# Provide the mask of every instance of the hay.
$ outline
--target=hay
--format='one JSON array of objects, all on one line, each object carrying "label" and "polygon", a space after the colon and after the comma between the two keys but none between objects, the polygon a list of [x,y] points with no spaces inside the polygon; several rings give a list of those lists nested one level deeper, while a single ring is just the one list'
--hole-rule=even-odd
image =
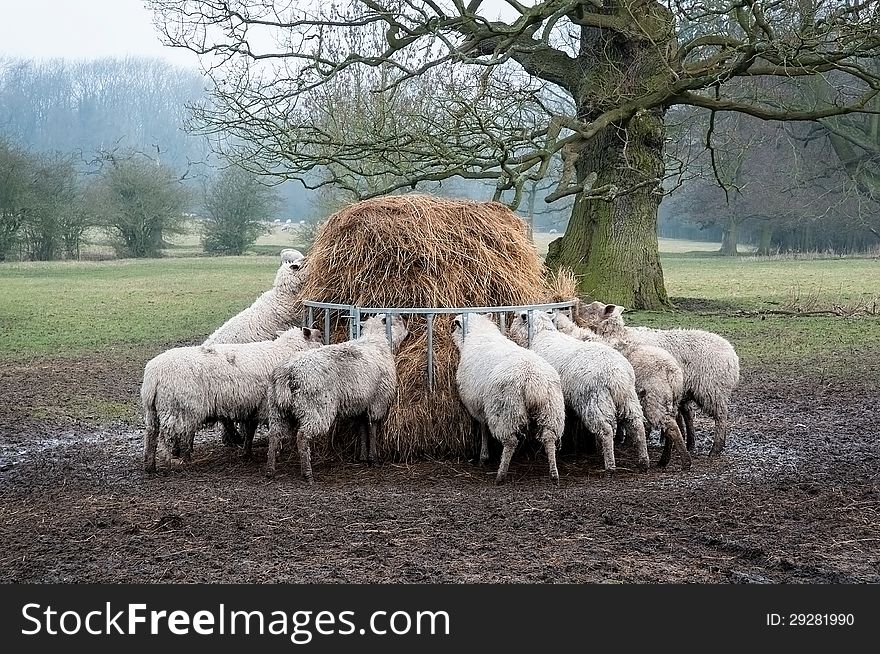
[{"label": "hay", "polygon": [[[302,299],[377,307],[439,307],[517,305],[545,302],[565,291],[567,280],[557,281],[555,290],[546,284],[546,271],[529,239],[524,221],[502,204],[445,199],[421,195],[381,197],[356,203],[333,214],[320,229],[308,257],[308,276],[301,292]],[[434,392],[428,391],[426,371],[426,318],[419,315],[408,319],[410,334],[397,355],[399,395],[380,433],[378,447],[383,459],[407,460],[428,456],[470,457],[474,449],[470,418],[457,397],[454,378],[459,355],[450,337],[451,316],[436,316],[434,323]],[[336,434],[334,451],[355,440]],[[344,333],[343,327],[337,323],[338,333]]]}]

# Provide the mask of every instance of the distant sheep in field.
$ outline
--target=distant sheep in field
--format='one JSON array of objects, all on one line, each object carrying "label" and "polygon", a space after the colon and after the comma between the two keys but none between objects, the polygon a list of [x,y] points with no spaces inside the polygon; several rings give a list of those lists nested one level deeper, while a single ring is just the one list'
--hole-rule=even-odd
[{"label": "distant sheep in field", "polygon": [[[457,316],[452,323],[452,338],[460,353],[456,377],[460,397],[471,416],[481,425],[481,440],[480,463],[485,464],[488,458],[487,430],[502,443],[503,449],[496,479],[499,484],[505,481],[511,459],[520,435],[526,436],[531,430],[544,446],[549,462],[551,480],[558,484],[559,475],[556,463],[556,449],[561,439],[565,421],[565,406],[559,374],[549,363],[533,352],[518,346],[503,335],[489,316],[470,313]],[[463,334],[466,320],[468,333]]]},{"label": "distant sheep in field", "polygon": [[[639,468],[646,471],[649,464],[644,427],[644,416],[636,393],[633,367],[625,357],[609,346],[599,343],[581,341],[558,331],[547,313],[536,311],[532,313],[533,333],[530,349],[548,361],[559,372],[566,404],[577,414],[587,429],[600,440],[606,473],[610,473],[616,469],[614,450],[614,437],[616,425],[620,422],[624,425],[627,434],[632,436],[637,452]],[[509,330],[509,337],[519,345],[526,346],[528,342],[528,312],[523,311],[513,320]]]},{"label": "distant sheep in field", "polygon": [[665,440],[663,453],[658,465],[665,467],[670,462],[673,444],[680,457],[683,470],[691,468],[691,459],[676,421],[683,392],[683,373],[681,367],[668,351],[655,346],[632,343],[624,339],[604,339],[588,329],[581,328],[562,313],[556,313],[552,320],[559,331],[584,341],[593,342],[604,342],[624,355],[634,368],[636,388],[647,424],[651,427],[659,429]]},{"label": "distant sheep in field", "polygon": [[266,420],[266,392],[272,370],[291,355],[302,350],[321,347],[318,331],[293,328],[280,334],[275,340],[252,343],[205,345],[173,348],[153,358],[145,366],[141,394],[146,424],[144,455],[145,471],[155,471],[158,440],[174,455],[190,458],[195,433],[202,425],[219,420],[238,421],[245,425],[245,454],[250,455],[254,432],[258,423]]},{"label": "distant sheep in field", "polygon": [[663,348],[673,355],[681,367],[684,375],[684,392],[680,407],[679,427],[682,432],[686,432],[688,449],[693,451],[695,443],[692,401],[715,420],[715,432],[710,455],[719,455],[724,449],[729,428],[729,411],[731,396],[739,381],[739,359],[732,345],[723,337],[707,331],[692,329],[654,329],[643,327],[626,327],[621,314],[623,309],[615,305],[607,305],[600,302],[594,302],[579,309],[579,317],[589,328],[602,336],[621,339],[633,344],[651,345]]},{"label": "distant sheep in field", "polygon": [[[295,439],[300,457],[302,477],[312,484],[311,441],[326,437],[336,420],[354,418],[360,419],[360,456],[372,463],[376,458],[376,439],[378,422],[384,419],[394,400],[397,388],[396,366],[393,353],[409,333],[400,316],[388,317],[383,313],[366,320],[362,327],[361,336],[354,340],[326,346],[317,351],[299,353],[277,367],[272,373],[268,396],[269,412],[269,448],[266,475],[272,477],[275,473],[276,457],[283,438]],[[386,336],[386,320],[391,320],[391,345]]]}]

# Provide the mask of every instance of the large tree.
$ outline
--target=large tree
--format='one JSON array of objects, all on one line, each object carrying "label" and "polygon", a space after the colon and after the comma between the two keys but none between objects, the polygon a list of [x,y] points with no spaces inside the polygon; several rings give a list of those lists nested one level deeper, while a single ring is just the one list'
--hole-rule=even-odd
[{"label": "large tree", "polygon": [[[580,277],[580,291],[633,307],[656,308],[668,304],[656,243],[656,216],[664,173],[665,113],[672,105],[689,105],[713,112],[742,112],[768,120],[818,120],[862,111],[879,92],[877,74],[863,62],[880,52],[880,17],[876,0],[546,0],[529,3],[512,0],[352,0],[344,5],[262,0],[150,0],[167,43],[199,52],[215,81],[214,102],[199,113],[204,128],[231,135],[227,145],[252,167],[302,180],[309,185],[333,183],[338,175],[319,174],[330,165],[357,173],[368,160],[370,178],[386,180],[368,190],[372,196],[450,177],[497,179],[497,195],[517,205],[525,185],[546,175],[552,160],[562,160],[562,175],[547,201],[576,196],[566,234],[550,248],[549,264],[571,266]],[[322,89],[358,69],[372,71],[373,91],[399,100],[400,112],[392,129],[381,130],[381,138],[341,138],[324,130],[314,103]],[[429,112],[422,111],[409,82],[430,75],[434,102]],[[809,94],[791,80],[820,76],[830,92]],[[366,48],[379,36],[380,48]]]}]

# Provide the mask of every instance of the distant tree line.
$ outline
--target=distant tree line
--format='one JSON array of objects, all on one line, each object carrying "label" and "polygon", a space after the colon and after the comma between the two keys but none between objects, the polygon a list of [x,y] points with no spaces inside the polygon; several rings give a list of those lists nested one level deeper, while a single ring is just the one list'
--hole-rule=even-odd
[{"label": "distant tree line", "polygon": [[194,208],[204,215],[200,225],[204,250],[211,254],[243,254],[263,231],[277,204],[276,193],[253,175],[232,166],[217,173],[196,192],[183,184],[182,176],[146,155],[132,151],[106,153],[85,167],[71,155],[32,153],[0,137],[0,261],[11,259],[42,261],[79,258],[89,230],[108,236],[119,257],[158,257],[168,245],[167,238],[186,231],[188,215]]},{"label": "distant tree line", "polygon": [[[735,114],[716,114],[708,148],[705,125],[697,125],[698,118],[684,115],[669,149],[670,164],[682,166],[681,185],[665,200],[660,233],[693,236],[696,229],[711,238],[721,240],[720,254],[737,255],[741,246],[749,245],[759,254],[802,252],[862,253],[880,248],[880,181],[875,170],[880,169],[880,142],[876,128],[880,117],[871,115],[835,119],[835,129],[862,129],[862,138],[846,141],[851,147],[840,145],[840,138],[819,121],[795,124],[761,121]],[[855,142],[865,147],[854,153]]]}]

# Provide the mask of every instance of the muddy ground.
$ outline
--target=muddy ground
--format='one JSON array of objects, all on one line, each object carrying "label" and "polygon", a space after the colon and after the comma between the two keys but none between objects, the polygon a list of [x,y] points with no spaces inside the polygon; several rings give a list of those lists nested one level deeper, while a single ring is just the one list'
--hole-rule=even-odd
[{"label": "muddy ground", "polygon": [[[125,360],[85,360],[0,366],[0,580],[19,582],[641,582],[827,583],[880,582],[880,440],[877,356],[850,361],[848,379],[831,381],[799,371],[776,373],[746,369],[734,405],[735,425],[724,457],[709,460],[709,423],[699,421],[699,453],[690,472],[681,473],[675,458],[669,469],[641,474],[625,469],[632,460],[624,450],[615,479],[603,479],[598,457],[563,453],[560,459],[561,488],[549,487],[543,459],[516,455],[507,487],[493,486],[492,475],[467,461],[369,467],[353,463],[318,462],[313,489],[300,482],[295,452],[286,447],[277,479],[264,479],[265,438],[259,437],[255,461],[243,461],[210,431],[198,436],[194,462],[151,477],[142,472],[136,396],[143,359]],[[88,398],[97,398],[111,407],[130,407],[129,421],[112,421],[90,414]]]}]

